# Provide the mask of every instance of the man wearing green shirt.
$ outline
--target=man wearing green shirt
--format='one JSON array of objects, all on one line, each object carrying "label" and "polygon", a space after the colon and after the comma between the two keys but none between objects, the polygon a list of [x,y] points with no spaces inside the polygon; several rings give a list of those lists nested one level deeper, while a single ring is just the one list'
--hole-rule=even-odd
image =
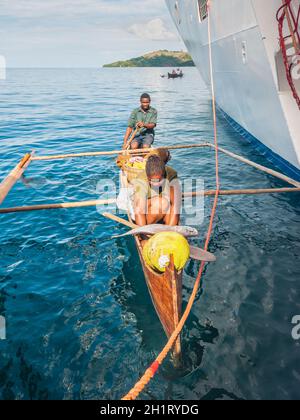
[{"label": "man wearing green shirt", "polygon": [[141,106],[133,111],[130,117],[127,130],[124,139],[124,143],[123,148],[125,148],[134,130],[137,128],[139,129],[135,137],[132,141],[130,145],[130,149],[150,148],[154,141],[155,134],[154,130],[157,124],[157,111],[151,105],[151,97],[146,93],[140,97]]}]

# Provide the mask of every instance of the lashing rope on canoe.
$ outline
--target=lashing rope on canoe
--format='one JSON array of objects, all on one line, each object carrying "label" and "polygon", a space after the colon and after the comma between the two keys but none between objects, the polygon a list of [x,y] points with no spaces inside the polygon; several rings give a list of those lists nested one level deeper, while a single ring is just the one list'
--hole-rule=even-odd
[{"label": "lashing rope on canoe", "polygon": [[[138,383],[134,387],[122,400],[135,400],[154,377],[161,365],[173,347],[178,337],[182,331],[189,316],[191,311],[199,289],[200,288],[204,269],[206,263],[202,261],[193,290],[186,309],[177,327],[164,348],[151,366],[147,369],[145,373]],[[213,231],[213,226],[217,208],[220,189],[219,164],[218,136],[217,129],[216,104],[212,53],[211,27],[210,10],[210,4],[208,4],[208,30],[209,52],[210,73],[213,111],[214,137],[215,152],[216,182],[216,187],[215,196],[210,218],[210,221],[204,250],[207,251]]]}]

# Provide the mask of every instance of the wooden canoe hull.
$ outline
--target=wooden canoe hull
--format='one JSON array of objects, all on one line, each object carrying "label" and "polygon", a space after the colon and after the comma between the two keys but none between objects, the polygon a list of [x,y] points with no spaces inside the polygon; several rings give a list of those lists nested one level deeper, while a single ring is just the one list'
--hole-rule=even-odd
[{"label": "wooden canoe hull", "polygon": [[[181,318],[182,312],[182,285],[183,271],[179,272],[175,269],[173,257],[171,257],[171,262],[165,273],[159,274],[150,268],[145,262],[143,256],[143,238],[139,236],[135,236],[135,240],[146,282],[154,307],[166,334],[169,339],[178,325]],[[180,363],[181,353],[181,339],[179,335],[173,349],[173,359],[175,364]],[[122,186],[126,187],[129,185],[125,174],[123,172],[121,179]],[[132,223],[130,213],[128,213],[128,220]]]},{"label": "wooden canoe hull", "polygon": [[[182,272],[178,273],[175,269],[173,259],[164,274],[157,274],[146,265],[142,253],[141,239],[137,236],[135,239],[141,263],[150,295],[157,314],[168,338],[172,335],[180,320],[182,312],[182,280],[183,274]],[[181,340],[179,335],[173,350],[173,357],[174,361],[178,361],[180,359],[181,351]]]},{"label": "wooden canoe hull", "polygon": [[168,73],[168,78],[170,79],[183,78],[184,75],[182,74],[183,75],[178,74],[174,74]]}]

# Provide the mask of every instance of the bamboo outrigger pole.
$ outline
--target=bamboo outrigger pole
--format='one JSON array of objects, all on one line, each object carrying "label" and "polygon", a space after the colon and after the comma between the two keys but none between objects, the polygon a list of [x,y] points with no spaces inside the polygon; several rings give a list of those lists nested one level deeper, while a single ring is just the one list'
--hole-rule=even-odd
[{"label": "bamboo outrigger pole", "polygon": [[[273,176],[298,188],[300,187],[300,182],[297,181],[277,171],[271,169],[262,165],[256,163],[244,157],[231,152],[223,148],[219,147],[219,151],[233,158],[234,159],[253,167],[261,171]],[[72,154],[57,155],[43,156],[37,156],[32,158],[32,161],[60,160],[65,159],[70,159],[84,157],[111,156],[123,154],[125,150],[114,150],[116,151],[96,152],[91,152]],[[207,147],[212,148],[216,147],[211,143],[201,143],[199,144],[186,145],[170,146],[165,146],[157,148],[163,150],[177,150],[199,148],[205,148]],[[134,155],[136,154],[140,155],[142,154],[146,154],[154,150],[156,150],[152,148],[147,149],[127,150],[126,153]]]},{"label": "bamboo outrigger pole", "polygon": [[[33,161],[40,161],[55,160],[70,159],[84,157],[110,156],[124,154],[124,150],[113,150],[115,151],[95,152],[91,152],[71,154],[54,155],[44,156],[37,156],[32,158]],[[157,148],[163,150],[173,150],[188,149],[208,147],[212,145],[209,143],[201,143],[199,144],[186,145],[170,146],[165,146]],[[146,154],[157,149],[149,148],[150,149],[145,149],[127,150],[126,153],[134,155],[135,154],[141,155],[142,154]]]},{"label": "bamboo outrigger pole", "polygon": [[93,207],[103,205],[108,205],[116,203],[116,199],[110,199],[108,200],[95,200],[79,202],[54,203],[38,205],[34,205],[18,207],[8,208],[0,208],[0,214],[16,213],[23,212],[39,211],[44,210],[67,209],[74,208]]},{"label": "bamboo outrigger pole", "polygon": [[13,187],[16,183],[21,177],[31,162],[33,153],[27,153],[23,158],[18,164],[1,183],[0,186],[0,205],[1,205]]},{"label": "bamboo outrigger pole", "polygon": [[[281,173],[256,163],[239,155],[233,153],[223,148],[219,148],[219,151],[241,162],[251,166],[263,172],[273,176],[294,186],[294,188],[249,189],[223,190],[219,191],[220,196],[255,195],[268,194],[272,194],[295,193],[300,192],[300,183],[286,176]],[[124,150],[120,151],[82,153],[76,154],[45,156],[35,157],[31,154],[27,154],[16,167],[0,185],[0,204],[1,204],[13,186],[21,176],[31,161],[36,160],[48,160],[63,159],[90,156],[94,156],[117,155],[122,154]],[[41,205],[34,205],[0,209],[0,214],[26,212],[44,210],[89,207],[112,204],[116,204],[116,199],[108,200],[97,200],[78,202],[45,204]],[[210,143],[202,143],[198,144],[160,147],[159,149],[172,150],[188,149],[208,147],[212,148],[216,147]],[[187,193],[183,194],[183,198],[202,196],[215,196],[216,191],[211,190],[207,191],[203,191]],[[133,154],[147,153],[154,149],[144,149],[142,150],[130,150],[126,153]]]},{"label": "bamboo outrigger pole", "polygon": [[[218,147],[219,152],[221,152],[233,158],[234,159],[253,167],[259,170],[275,177],[292,185],[293,185],[298,188],[300,187],[300,183],[293,179],[279,172],[266,167],[262,165],[256,163],[239,155],[233,153],[223,148]],[[212,144],[209,145],[213,148],[216,147]]]},{"label": "bamboo outrigger pole", "polygon": [[[26,206],[9,208],[0,208],[0,214],[16,213],[46,210],[63,209],[78,208],[89,207],[93,207],[97,206],[114,204],[118,201],[115,199],[110,199],[106,200],[95,200],[79,202],[59,203]],[[221,190],[219,193],[220,196],[227,196],[250,195],[275,194],[291,193],[295,193],[300,192],[300,188],[274,188],[272,189],[262,189],[228,190]],[[183,198],[189,198],[199,196],[205,196],[209,197],[215,195],[216,191],[212,190],[207,191],[193,192],[183,194]]]},{"label": "bamboo outrigger pole", "polygon": [[[229,196],[250,195],[255,195],[274,194],[295,193],[300,192],[300,188],[271,188],[269,189],[248,189],[226,190],[220,190],[219,193],[220,196]],[[190,192],[183,194],[183,198],[188,198],[200,196],[214,196],[217,192],[214,190],[207,190],[209,191]]]}]

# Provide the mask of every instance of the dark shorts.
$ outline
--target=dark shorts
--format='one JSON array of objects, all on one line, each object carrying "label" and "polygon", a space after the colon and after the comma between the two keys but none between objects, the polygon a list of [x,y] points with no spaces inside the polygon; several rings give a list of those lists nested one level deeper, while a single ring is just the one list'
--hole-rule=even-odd
[{"label": "dark shorts", "polygon": [[139,144],[139,148],[146,147],[146,146],[150,148],[154,141],[154,135],[152,134],[145,134],[147,135],[137,136],[133,141],[133,143],[137,143],[136,142]]}]

